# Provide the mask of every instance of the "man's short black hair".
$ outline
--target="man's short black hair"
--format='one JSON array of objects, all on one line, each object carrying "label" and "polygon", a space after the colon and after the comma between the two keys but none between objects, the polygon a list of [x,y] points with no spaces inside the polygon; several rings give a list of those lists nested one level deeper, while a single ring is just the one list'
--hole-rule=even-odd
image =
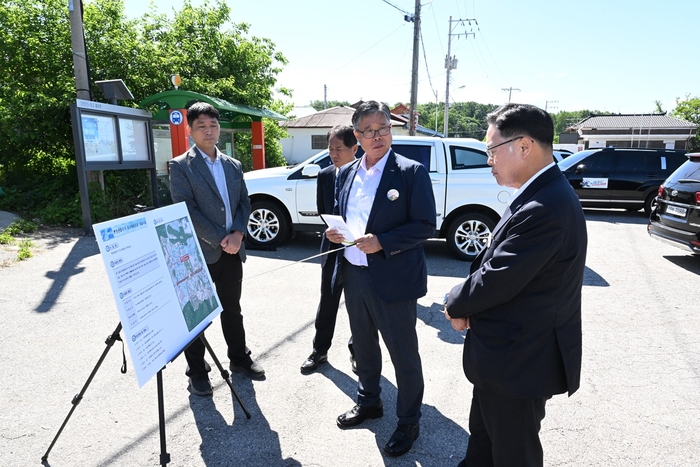
[{"label": "man's short black hair", "polygon": [[487,115],[487,123],[494,126],[499,131],[501,136],[506,139],[519,136],[528,136],[545,148],[551,148],[553,144],[554,130],[553,120],[547,112],[533,105],[523,104],[509,103],[495,110]]},{"label": "man's short black hair", "polygon": [[368,115],[378,113],[383,114],[387,121],[391,124],[391,113],[389,108],[386,103],[381,103],[371,100],[362,103],[355,111],[352,117],[352,124],[355,130],[359,131],[359,125],[362,118]]},{"label": "man's short black hair", "polygon": [[200,115],[205,115],[215,119],[219,122],[219,113],[217,109],[210,104],[205,102],[199,101],[194,103],[187,108],[187,122],[190,127]]},{"label": "man's short black hair", "polygon": [[327,146],[329,143],[331,137],[336,137],[341,140],[346,147],[351,148],[357,145],[357,139],[355,135],[352,127],[348,125],[337,125],[328,132],[327,137]]}]

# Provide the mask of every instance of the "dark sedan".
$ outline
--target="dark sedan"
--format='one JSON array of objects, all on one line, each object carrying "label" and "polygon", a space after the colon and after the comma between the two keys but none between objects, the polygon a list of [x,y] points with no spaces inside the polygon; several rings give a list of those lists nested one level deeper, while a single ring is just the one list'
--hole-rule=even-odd
[{"label": "dark sedan", "polygon": [[689,159],[670,176],[659,188],[656,208],[650,217],[648,232],[651,237],[691,252],[696,255],[700,255],[700,153],[688,154]]}]

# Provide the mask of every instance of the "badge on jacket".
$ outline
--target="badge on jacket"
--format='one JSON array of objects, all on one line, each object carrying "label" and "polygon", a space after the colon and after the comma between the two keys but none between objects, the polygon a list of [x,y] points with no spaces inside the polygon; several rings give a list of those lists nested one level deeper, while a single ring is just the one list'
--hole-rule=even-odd
[{"label": "badge on jacket", "polygon": [[396,189],[392,189],[387,192],[387,197],[390,201],[394,201],[399,198],[399,193]]}]

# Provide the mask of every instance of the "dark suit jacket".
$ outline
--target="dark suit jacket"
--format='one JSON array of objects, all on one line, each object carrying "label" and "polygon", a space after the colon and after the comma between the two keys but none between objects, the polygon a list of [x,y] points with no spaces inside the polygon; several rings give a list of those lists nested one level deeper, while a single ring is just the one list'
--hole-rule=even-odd
[{"label": "dark suit jacket", "polygon": [[478,389],[514,398],[540,398],[569,391],[569,396],[579,388],[582,347],[581,322],[581,293],[587,245],[587,235],[585,221],[579,200],[558,167],[554,166],[543,173],[512,201],[511,206],[493,232],[491,245],[472,263],[470,275],[465,282],[452,289],[447,302],[448,314],[453,317],[470,317],[470,327],[465,340],[463,363],[466,376]]},{"label": "dark suit jacket", "polygon": [[[318,175],[317,180],[317,210],[318,214],[332,214],[334,205],[334,195],[336,175],[336,167],[333,164],[321,170]],[[334,247],[332,243],[328,241],[324,233],[322,237],[321,248],[321,252],[325,252]],[[321,258],[321,267],[325,266],[327,260],[329,255],[323,255]]]},{"label": "dark suit jacket", "polygon": [[[367,255],[369,271],[375,291],[382,300],[389,302],[412,300],[424,296],[427,291],[427,270],[422,243],[435,234],[436,220],[436,212],[432,185],[426,168],[421,164],[397,154],[392,150],[386,157],[388,158],[377,189],[375,198],[369,216],[365,233],[375,234],[383,249],[376,253]],[[337,176],[335,213],[345,218],[349,192],[362,159],[358,160],[342,167]],[[389,199],[388,192],[393,189],[398,192],[398,197],[393,201]],[[343,256],[339,253],[337,262],[339,266]]]},{"label": "dark suit jacket", "polygon": [[[192,147],[188,152],[169,161],[170,181],[170,189],[173,202],[185,202],[194,226],[205,260],[209,264],[216,263],[223,252],[219,244],[226,235],[236,230],[246,235],[248,218],[250,214],[250,203],[240,162],[219,152],[224,170],[233,220],[231,232],[226,230],[226,216],[224,203],[219,193],[214,179],[205,160],[196,148]],[[246,258],[245,247],[242,242],[239,255],[243,262]]]}]

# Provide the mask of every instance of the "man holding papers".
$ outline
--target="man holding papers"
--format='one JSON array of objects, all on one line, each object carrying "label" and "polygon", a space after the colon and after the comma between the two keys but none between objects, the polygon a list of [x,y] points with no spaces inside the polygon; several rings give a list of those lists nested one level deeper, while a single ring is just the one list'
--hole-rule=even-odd
[{"label": "man holding papers", "polygon": [[[337,418],[339,428],[355,426],[369,419],[383,416],[380,383],[382,359],[378,336],[380,331],[395,369],[398,391],[397,405],[398,427],[383,449],[389,456],[399,456],[409,451],[418,436],[424,386],[416,332],[417,299],[427,293],[427,269],[422,243],[434,234],[436,222],[435,203],[430,179],[425,166],[392,152],[390,112],[386,104],[371,101],[361,104],[352,117],[355,133],[365,153],[362,158],[343,167],[337,174],[335,214],[341,215],[355,237],[356,245],[345,248],[336,261],[336,278],[343,281],[357,365],[358,383],[357,405]],[[346,238],[336,230],[329,228],[325,233],[331,242],[340,244]]]}]

